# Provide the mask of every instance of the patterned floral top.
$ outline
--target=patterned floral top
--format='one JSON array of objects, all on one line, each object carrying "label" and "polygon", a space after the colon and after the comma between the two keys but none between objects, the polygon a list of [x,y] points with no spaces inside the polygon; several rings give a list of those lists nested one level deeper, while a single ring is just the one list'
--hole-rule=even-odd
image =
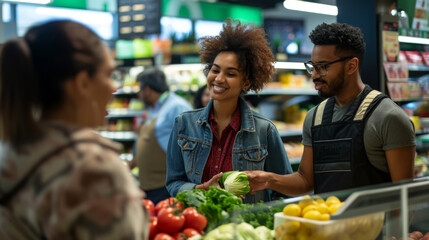
[{"label": "patterned floral top", "polygon": [[147,239],[149,216],[140,203],[144,193],[140,191],[125,165],[120,160],[118,154],[120,149],[118,145],[111,141],[100,136],[92,130],[68,125],[57,122],[47,122],[42,125],[44,137],[35,143],[29,144],[17,151],[4,144],[0,144],[0,199],[7,199],[0,208],[0,239],[59,239],[63,240],[74,239],[84,240],[89,239],[98,240]]}]

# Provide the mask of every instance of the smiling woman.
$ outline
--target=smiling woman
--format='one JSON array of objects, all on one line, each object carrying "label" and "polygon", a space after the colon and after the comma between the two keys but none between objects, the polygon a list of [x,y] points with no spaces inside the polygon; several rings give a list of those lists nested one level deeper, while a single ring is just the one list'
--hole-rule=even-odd
[{"label": "smiling woman", "polygon": [[[210,93],[211,100],[206,107],[183,113],[177,117],[170,138],[167,154],[167,189],[172,196],[176,196],[180,191],[198,188],[207,190],[211,186],[219,186],[219,180],[223,172],[253,170],[264,170],[284,175],[292,172],[282,141],[276,128],[272,122],[264,117],[252,111],[241,95],[250,90],[257,92],[263,88],[272,78],[274,57],[269,47],[263,29],[228,19],[224,24],[222,30],[217,36],[199,38],[201,49],[200,61],[204,64],[207,75],[207,87]],[[275,192],[262,191],[254,195],[246,194],[245,202],[271,201],[281,196]]]}]

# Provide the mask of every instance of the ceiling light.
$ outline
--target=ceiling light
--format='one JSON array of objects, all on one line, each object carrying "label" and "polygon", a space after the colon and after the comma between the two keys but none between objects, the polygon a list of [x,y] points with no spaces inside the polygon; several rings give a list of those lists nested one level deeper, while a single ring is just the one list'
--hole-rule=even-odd
[{"label": "ceiling light", "polygon": [[398,36],[398,41],[401,42],[406,43],[423,44],[429,44],[429,39],[425,38],[414,37],[402,36]]},{"label": "ceiling light", "polygon": [[299,11],[309,12],[313,13],[329,15],[336,16],[338,15],[338,10],[337,6],[311,2],[296,0],[285,0],[283,4],[286,9],[294,10]]},{"label": "ceiling light", "polygon": [[167,65],[164,67],[164,71],[168,72],[173,71],[171,72],[178,71],[196,71],[203,70],[205,65],[196,63],[194,64],[173,64]]},{"label": "ceiling light", "polygon": [[43,4],[48,4],[52,2],[54,0],[2,0],[6,2],[24,3]]},{"label": "ceiling light", "polygon": [[305,68],[305,66],[303,62],[275,62],[275,68],[278,69],[299,69],[304,70]]},{"label": "ceiling light", "polygon": [[2,0],[6,2],[24,3],[41,4],[48,4],[52,2],[54,0]]}]

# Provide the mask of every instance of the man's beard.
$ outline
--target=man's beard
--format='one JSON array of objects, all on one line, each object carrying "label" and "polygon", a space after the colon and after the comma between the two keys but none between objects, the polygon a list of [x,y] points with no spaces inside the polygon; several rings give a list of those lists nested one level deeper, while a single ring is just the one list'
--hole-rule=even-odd
[{"label": "man's beard", "polygon": [[341,91],[342,91],[344,84],[344,71],[342,71],[333,79],[331,79],[329,83],[326,81],[320,78],[312,80],[314,81],[312,82],[320,82],[327,86],[327,90],[326,91],[322,91],[323,87],[321,90],[318,90],[318,94],[320,98],[325,99],[330,97],[335,96]]}]

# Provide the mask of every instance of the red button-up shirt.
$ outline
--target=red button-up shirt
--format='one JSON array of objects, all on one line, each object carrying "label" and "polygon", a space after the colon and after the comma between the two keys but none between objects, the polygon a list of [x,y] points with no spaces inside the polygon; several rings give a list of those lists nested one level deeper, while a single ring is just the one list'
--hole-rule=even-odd
[{"label": "red button-up shirt", "polygon": [[233,145],[236,135],[239,130],[241,126],[241,114],[240,107],[238,106],[229,124],[223,131],[220,140],[216,130],[217,123],[214,117],[213,109],[211,110],[210,115],[209,121],[213,135],[212,147],[207,161],[205,165],[202,178],[202,182],[205,182],[209,180],[215,175],[221,172],[233,171],[232,164],[232,153]]}]

